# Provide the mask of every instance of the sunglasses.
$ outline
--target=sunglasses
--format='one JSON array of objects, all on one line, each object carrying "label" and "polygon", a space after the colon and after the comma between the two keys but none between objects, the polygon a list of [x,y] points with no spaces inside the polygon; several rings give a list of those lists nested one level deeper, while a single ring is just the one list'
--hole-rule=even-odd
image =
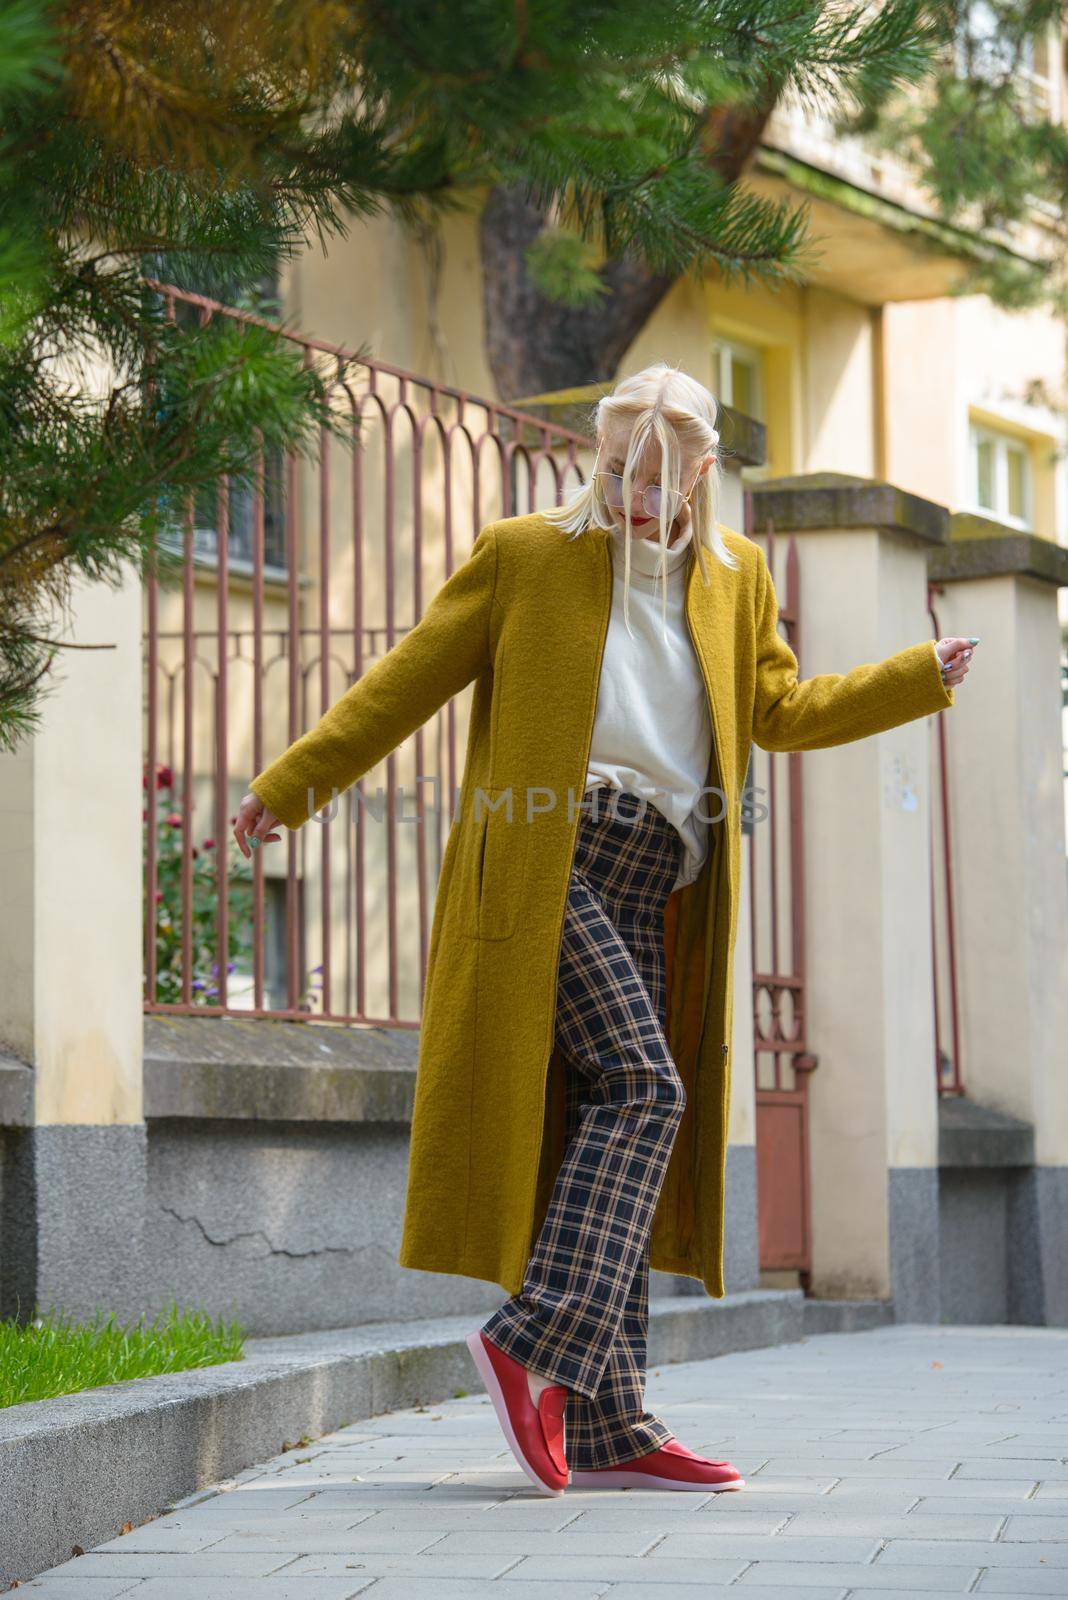
[{"label": "sunglasses", "polygon": [[[668,522],[673,521],[683,505],[688,503],[693,493],[693,487],[686,496],[672,490],[664,491],[658,484],[645,487],[642,497],[643,510],[648,517],[659,519],[662,505],[666,504]],[[622,474],[600,470],[596,474],[606,503],[611,510],[622,510],[625,505]]]}]

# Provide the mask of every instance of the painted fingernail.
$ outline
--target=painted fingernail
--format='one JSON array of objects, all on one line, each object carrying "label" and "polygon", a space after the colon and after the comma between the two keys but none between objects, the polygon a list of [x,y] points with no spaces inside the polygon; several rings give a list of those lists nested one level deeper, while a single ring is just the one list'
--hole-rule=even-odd
[{"label": "painted fingernail", "polygon": [[974,645],[981,641],[976,637],[971,637],[967,640],[970,645]]}]

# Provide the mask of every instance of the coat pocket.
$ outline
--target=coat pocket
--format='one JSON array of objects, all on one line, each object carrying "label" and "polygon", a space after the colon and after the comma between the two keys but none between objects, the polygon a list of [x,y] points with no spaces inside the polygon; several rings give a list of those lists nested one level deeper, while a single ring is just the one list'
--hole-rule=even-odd
[{"label": "coat pocket", "polygon": [[511,937],[516,930],[522,908],[531,826],[509,789],[483,789],[477,809],[478,859],[478,897],[477,938],[496,941]]}]

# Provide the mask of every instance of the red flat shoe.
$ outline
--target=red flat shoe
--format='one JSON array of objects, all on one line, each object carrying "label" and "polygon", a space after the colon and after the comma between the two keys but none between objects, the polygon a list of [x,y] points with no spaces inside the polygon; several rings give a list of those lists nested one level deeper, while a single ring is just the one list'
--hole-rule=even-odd
[{"label": "red flat shoe", "polygon": [[569,1474],[571,1487],[634,1488],[705,1492],[740,1489],[745,1481],[729,1462],[716,1461],[700,1456],[676,1440],[671,1440],[659,1449],[641,1457],[610,1468],[574,1470]]},{"label": "red flat shoe", "polygon": [[568,1388],[553,1383],[541,1391],[536,1408],[531,1398],[526,1368],[484,1337],[481,1329],[468,1336],[466,1342],[492,1402],[506,1438],[520,1466],[537,1489],[545,1495],[558,1496],[567,1488],[568,1477],[564,1446],[564,1422]]}]

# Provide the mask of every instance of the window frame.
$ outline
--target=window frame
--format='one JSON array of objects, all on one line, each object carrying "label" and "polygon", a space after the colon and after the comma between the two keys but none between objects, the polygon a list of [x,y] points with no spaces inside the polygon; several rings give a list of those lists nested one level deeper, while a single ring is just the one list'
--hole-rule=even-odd
[{"label": "window frame", "polygon": [[713,378],[713,392],[722,404],[733,407],[731,367],[731,360],[736,359],[744,362],[751,367],[753,391],[755,398],[755,410],[742,413],[758,421],[765,422],[765,406],[763,352],[761,347],[721,335],[713,337],[712,355],[714,371]]},{"label": "window frame", "polygon": [[[1026,532],[1034,532],[1035,487],[1032,451],[1026,438],[969,417],[968,428],[968,504],[975,513]],[[1021,517],[1008,510],[1008,453],[1015,450],[1022,456],[1024,464],[1023,485],[1024,511]],[[993,447],[993,507],[986,506],[980,501],[979,484],[979,446],[987,442]]]},{"label": "window frame", "polygon": [[[1062,112],[1062,85],[1059,65],[1061,52],[1060,31],[1052,17],[1043,27],[1025,38],[1016,75],[1025,85],[1030,118],[1060,124]],[[984,28],[984,22],[995,23],[994,13],[987,0],[969,0],[961,12],[962,27],[970,33],[972,40],[981,50],[993,36],[993,28]],[[992,58],[985,63],[981,58],[973,62],[973,70],[981,77],[985,75],[993,82],[998,82],[1009,64]],[[954,61],[957,74],[963,77],[967,70],[963,32],[958,32],[954,46]],[[1040,53],[1044,58],[1042,65],[1036,64]]]}]

